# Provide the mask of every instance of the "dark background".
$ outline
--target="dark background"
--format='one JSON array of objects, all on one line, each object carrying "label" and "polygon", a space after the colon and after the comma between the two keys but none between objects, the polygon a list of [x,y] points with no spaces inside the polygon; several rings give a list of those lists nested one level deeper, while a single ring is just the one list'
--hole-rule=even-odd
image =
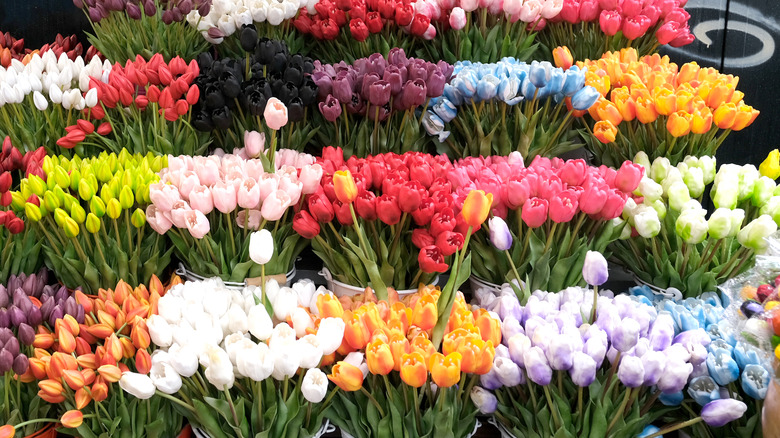
[{"label": "dark background", "polygon": [[[778,90],[780,83],[780,56],[774,56],[780,36],[780,12],[776,0],[690,0],[686,6],[691,15],[690,26],[698,40],[681,49],[665,48],[663,52],[680,64],[692,60],[703,66],[712,66],[727,74],[739,75],[740,79],[738,89],[745,93],[745,102],[760,110],[761,114],[752,126],[741,132],[732,133],[721,148],[718,157],[721,162],[750,163],[759,164],[769,151],[779,146],[773,131],[774,121],[780,119],[780,96]],[[8,31],[17,38],[24,38],[26,47],[35,48],[53,40],[58,32],[64,35],[78,34],[80,40],[86,45],[85,30],[89,30],[89,24],[83,12],[74,6],[71,0],[0,0],[0,31]]]}]

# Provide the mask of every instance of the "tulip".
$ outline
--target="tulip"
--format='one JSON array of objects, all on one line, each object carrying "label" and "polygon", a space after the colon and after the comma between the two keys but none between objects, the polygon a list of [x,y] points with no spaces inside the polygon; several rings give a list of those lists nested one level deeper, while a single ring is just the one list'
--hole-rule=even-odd
[{"label": "tulip", "polygon": [[235,380],[233,366],[227,353],[220,348],[212,346],[207,349],[208,365],[205,370],[205,377],[209,382],[220,390],[226,390],[231,388]]},{"label": "tulip", "polygon": [[75,410],[70,410],[65,413],[61,416],[60,422],[64,427],[69,428],[78,428],[83,422],[83,415],[81,411]]},{"label": "tulip", "polygon": [[455,7],[450,11],[449,22],[450,26],[455,30],[460,30],[464,28],[467,21],[464,9],[460,7]]},{"label": "tulip", "polygon": [[469,227],[478,228],[487,218],[493,203],[493,194],[488,192],[487,196],[483,190],[471,190],[464,201],[461,213],[466,223]]},{"label": "tulip", "polygon": [[761,215],[760,217],[752,221],[742,228],[737,235],[737,239],[742,245],[759,253],[763,252],[769,245],[765,239],[777,230],[777,225],[769,215]]},{"label": "tulip", "polygon": [[346,170],[335,171],[333,178],[334,189],[337,199],[344,204],[350,204],[357,198],[358,192],[357,187],[350,171]]},{"label": "tulip", "polygon": [[270,231],[264,229],[254,232],[250,235],[249,254],[251,260],[258,264],[263,265],[270,261],[274,252],[274,244],[273,237]]},{"label": "tulip", "polygon": [[523,205],[521,212],[521,218],[526,225],[531,228],[539,228],[547,219],[549,202],[545,199],[535,197],[527,199]]},{"label": "tulip", "polygon": [[557,67],[563,68],[563,70],[568,70],[573,64],[573,57],[567,46],[558,46],[552,51],[554,62]]},{"label": "tulip", "polygon": [[363,372],[356,366],[343,361],[338,362],[332,367],[330,376],[329,374],[327,378],[345,391],[350,392],[359,390],[362,386],[363,380]]},{"label": "tulip", "polygon": [[593,251],[588,251],[584,262],[582,271],[583,277],[587,284],[594,286],[599,286],[606,282],[608,278],[608,269],[607,262],[603,255],[599,252]]},{"label": "tulip", "polygon": [[490,240],[494,247],[501,251],[508,250],[512,244],[512,236],[505,221],[499,217],[494,217],[489,220],[489,234]]},{"label": "tulip", "polygon": [[156,388],[150,377],[146,375],[137,373],[127,372],[122,374],[122,376],[119,381],[120,388],[139,399],[145,400],[151,398],[155,393]]},{"label": "tulip", "polygon": [[271,352],[265,343],[256,344],[252,343],[252,346],[248,348],[241,348],[236,355],[236,365],[239,372],[252,380],[259,382],[271,376],[274,370],[276,359],[275,353]]},{"label": "tulip", "polygon": [[768,177],[773,180],[776,180],[780,175],[780,153],[778,149],[774,149],[769,153],[764,161],[760,164],[759,169],[761,175]]},{"label": "tulip", "polygon": [[394,361],[392,353],[388,344],[383,341],[382,339],[377,337],[372,340],[368,345],[366,349],[366,360],[370,373],[377,375],[387,375],[394,369]]},{"label": "tulip", "polygon": [[306,400],[312,403],[319,403],[323,400],[327,393],[328,382],[327,375],[318,368],[311,368],[305,373],[301,386],[301,392]]},{"label": "tulip", "polygon": [[329,355],[336,351],[341,346],[344,333],[346,327],[344,321],[341,317],[325,317],[320,322],[319,328],[317,332],[317,337],[319,338],[321,347],[324,355]]},{"label": "tulip", "polygon": [[288,108],[278,99],[272,96],[267,102],[263,115],[266,125],[271,129],[276,131],[287,124],[288,120]]},{"label": "tulip", "polygon": [[747,410],[747,406],[742,402],[734,399],[727,398],[712,401],[703,407],[701,413],[701,419],[711,427],[720,427],[734,420],[741,418]]},{"label": "tulip", "polygon": [[522,371],[518,365],[514,363],[511,359],[503,357],[495,357],[493,368],[501,384],[508,387],[513,387],[525,383],[525,377]]},{"label": "tulip", "polygon": [[628,388],[636,388],[642,386],[644,381],[644,366],[641,358],[634,356],[626,356],[621,359],[617,374],[620,381]]},{"label": "tulip", "polygon": [[596,123],[593,129],[593,133],[596,138],[601,142],[605,144],[611,143],[615,141],[618,132],[617,127],[613,125],[611,121],[605,120],[601,120]]},{"label": "tulip", "polygon": [[421,387],[427,380],[427,368],[423,354],[418,351],[402,355],[400,374],[402,381],[406,384],[415,388]]},{"label": "tulip", "polygon": [[471,400],[483,415],[489,415],[496,411],[498,401],[495,395],[481,387],[477,386],[474,386],[471,391],[470,396]]}]

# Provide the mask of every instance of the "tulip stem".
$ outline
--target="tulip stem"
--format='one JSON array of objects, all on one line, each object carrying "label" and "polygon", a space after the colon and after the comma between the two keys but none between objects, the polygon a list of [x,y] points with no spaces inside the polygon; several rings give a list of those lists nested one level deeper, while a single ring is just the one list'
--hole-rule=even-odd
[{"label": "tulip stem", "polygon": [[243,438],[243,434],[241,433],[240,428],[241,424],[238,419],[237,414],[232,398],[228,389],[223,389],[226,396],[231,412],[234,422],[236,429],[235,429],[238,434],[238,438]]},{"label": "tulip stem", "polygon": [[598,286],[594,286],[593,289],[593,304],[591,312],[590,319],[591,324],[595,323],[596,318],[597,314],[598,289]]},{"label": "tulip stem", "polygon": [[418,271],[409,286],[412,289],[416,289],[418,285],[418,281],[419,281],[423,273],[424,272],[420,269],[418,269]]},{"label": "tulip stem", "polygon": [[559,417],[559,413],[556,405],[553,403],[548,386],[544,384],[543,388],[548,405],[550,408],[556,428],[556,431],[561,428],[561,421]]},{"label": "tulip stem", "polygon": [[[466,255],[467,249],[473,230],[473,226],[470,225],[467,232],[461,252],[459,256],[457,270],[460,271],[462,265]],[[458,273],[453,271],[451,275],[455,275],[457,279]]]},{"label": "tulip stem", "polygon": [[511,255],[508,250],[504,251],[510,264],[513,273],[518,282],[518,285],[522,284],[522,279],[521,279],[515,264],[513,260]]},{"label": "tulip stem", "polygon": [[655,402],[660,396],[662,392],[663,391],[657,390],[650,398],[645,404],[640,411],[640,415],[645,416],[652,406]]},{"label": "tulip stem", "polygon": [[170,395],[164,393],[156,389],[155,394],[159,396],[167,399],[185,408],[194,413],[196,413],[196,410],[191,406],[179,399]]},{"label": "tulip stem", "polygon": [[577,404],[577,412],[578,416],[577,423],[577,429],[578,431],[581,424],[583,416],[582,408],[583,404],[583,387],[578,387]]},{"label": "tulip stem", "polygon": [[625,409],[628,403],[628,401],[633,390],[632,388],[628,388],[618,409],[609,424],[607,430],[607,436],[611,430],[615,425],[620,417],[622,417]]},{"label": "tulip stem", "polygon": [[691,426],[698,423],[702,421],[702,417],[698,417],[673,425],[669,426],[654,433],[644,438],[652,438],[659,437],[674,431],[687,427]]},{"label": "tulip stem", "polygon": [[[414,409],[416,420],[416,426],[419,436],[423,436],[421,425],[422,421],[421,416],[419,399],[417,389],[416,387],[412,387],[413,398],[414,402]],[[446,398],[445,401],[446,403]]]},{"label": "tulip stem", "polygon": [[[380,416],[381,417],[385,417],[385,415],[384,411],[381,406],[373,396],[370,392],[369,392],[365,389],[366,388],[361,386],[361,390],[369,399],[375,406],[379,412]],[[419,414],[419,409],[415,408],[417,411]],[[415,401],[416,399],[416,394],[415,396]]]},{"label": "tulip stem", "polygon": [[[232,259],[236,255],[236,251],[234,234],[232,224],[233,221],[232,216],[232,212],[229,212],[226,221],[228,225],[229,234],[230,238],[232,253],[230,258]],[[248,220],[248,216],[244,227],[248,226],[249,218]]]},{"label": "tulip stem", "polygon": [[621,358],[621,353],[622,352],[618,351],[614,359],[612,364],[604,386],[602,389],[601,400],[603,403],[604,398],[607,393],[611,392],[611,385],[612,379],[616,371]]}]

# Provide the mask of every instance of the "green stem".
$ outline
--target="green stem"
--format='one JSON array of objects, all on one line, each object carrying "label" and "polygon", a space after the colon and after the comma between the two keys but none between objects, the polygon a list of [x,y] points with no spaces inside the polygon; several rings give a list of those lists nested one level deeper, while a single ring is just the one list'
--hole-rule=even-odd
[{"label": "green stem", "polygon": [[379,412],[380,416],[381,417],[385,417],[385,415],[384,411],[381,406],[373,396],[372,394],[365,389],[365,387],[360,387],[361,390],[369,399],[375,406]]},{"label": "green stem", "polygon": [[687,427],[691,426],[698,423],[702,421],[702,417],[698,417],[673,425],[669,426],[654,433],[644,438],[653,438],[662,436],[674,431]]},{"label": "green stem", "polygon": [[632,392],[632,388],[628,388],[628,390],[626,391],[620,406],[618,410],[615,413],[607,428],[607,436],[611,430],[615,425],[620,417],[622,417],[630,396]]},{"label": "green stem", "polygon": [[543,388],[548,405],[552,413],[553,418],[556,428],[556,433],[561,427],[561,421],[557,407],[553,402],[547,384]]}]

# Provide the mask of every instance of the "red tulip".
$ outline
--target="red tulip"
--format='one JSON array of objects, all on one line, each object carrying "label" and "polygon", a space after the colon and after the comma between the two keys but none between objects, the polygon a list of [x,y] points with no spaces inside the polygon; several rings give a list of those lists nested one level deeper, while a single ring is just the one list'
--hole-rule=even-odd
[{"label": "red tulip", "polygon": [[441,251],[444,256],[448,256],[454,254],[457,250],[461,249],[464,243],[464,236],[460,233],[447,231],[439,234],[436,238],[436,245]]},{"label": "red tulip", "polygon": [[342,226],[343,225],[348,226],[353,225],[354,222],[352,217],[350,208],[350,204],[344,204],[339,201],[333,201],[333,209],[335,213],[336,218]]},{"label": "red tulip", "polygon": [[448,265],[444,262],[444,257],[440,248],[434,245],[432,245],[420,249],[418,257],[420,268],[423,272],[430,273],[437,272],[442,273],[447,271]]},{"label": "red tulip", "polygon": [[[411,4],[397,3],[395,11],[395,20],[398,25],[402,27],[411,24],[414,17],[414,10]],[[427,30],[427,26],[423,31]]]},{"label": "red tulip", "polygon": [[377,219],[377,197],[373,192],[364,190],[362,190],[355,202],[355,208],[357,215],[366,220],[373,221]]},{"label": "red tulip", "polygon": [[453,230],[457,224],[454,213],[451,208],[444,208],[433,216],[431,220],[430,232],[432,236],[437,236],[443,232]]},{"label": "red tulip", "polygon": [[295,214],[292,227],[298,234],[307,239],[312,239],[320,233],[320,225],[307,211],[302,210]]},{"label": "red tulip", "polygon": [[417,181],[409,181],[401,185],[398,196],[398,205],[402,212],[410,213],[418,209],[422,201],[422,197],[425,190],[423,186]]},{"label": "red tulip", "polygon": [[328,223],[332,221],[335,215],[335,212],[331,203],[322,193],[316,193],[309,196],[308,201],[308,209],[310,214],[320,223]]},{"label": "red tulip", "polygon": [[429,224],[436,210],[434,201],[429,197],[425,197],[421,202],[419,208],[411,213],[416,225],[420,226],[424,226]]},{"label": "red tulip", "polygon": [[367,14],[365,22],[369,32],[372,33],[377,33],[381,32],[384,24],[379,12],[373,11]]},{"label": "red tulip", "polygon": [[385,194],[377,198],[376,203],[376,209],[379,220],[388,225],[395,225],[400,222],[401,214],[401,210],[399,207],[397,197]]},{"label": "red tulip", "polygon": [[413,19],[411,25],[410,31],[413,35],[417,36],[421,36],[427,31],[430,24],[430,18],[424,15],[420,14],[416,14]]},{"label": "red tulip", "polygon": [[418,248],[423,248],[429,246],[435,245],[435,240],[433,236],[427,230],[419,228],[413,230],[411,239],[413,244]]},{"label": "red tulip", "polygon": [[362,42],[366,40],[369,34],[369,30],[364,21],[359,18],[355,18],[350,21],[350,31],[353,38],[359,42]]}]

